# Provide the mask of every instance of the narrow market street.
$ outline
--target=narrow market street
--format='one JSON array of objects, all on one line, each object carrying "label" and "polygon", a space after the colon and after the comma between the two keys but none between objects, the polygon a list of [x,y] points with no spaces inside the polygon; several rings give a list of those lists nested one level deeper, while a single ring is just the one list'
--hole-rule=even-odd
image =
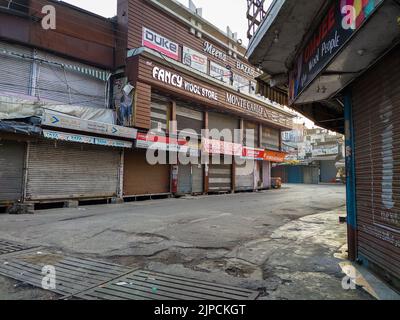
[{"label": "narrow market street", "polygon": [[[143,269],[249,289],[260,292],[259,299],[372,299],[369,295],[360,289],[345,291],[341,284],[344,274],[338,264],[345,260],[346,224],[339,223],[339,217],[345,217],[345,188],[340,185],[284,185],[281,190],[272,190],[255,193],[243,193],[215,196],[189,197],[117,204],[37,211],[34,215],[0,215],[0,239],[22,243],[31,246],[41,246],[58,253],[107,261],[135,269]],[[49,298],[50,293],[0,277],[0,298],[35,299]]]}]

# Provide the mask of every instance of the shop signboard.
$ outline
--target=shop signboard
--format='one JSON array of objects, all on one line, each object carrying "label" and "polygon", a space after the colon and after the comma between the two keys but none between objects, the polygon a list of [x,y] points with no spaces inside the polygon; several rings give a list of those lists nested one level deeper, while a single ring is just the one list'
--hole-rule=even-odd
[{"label": "shop signboard", "polygon": [[224,67],[212,61],[210,63],[210,76],[225,83],[229,84],[230,82],[231,75],[231,71]]},{"label": "shop signboard", "polygon": [[240,144],[229,142],[204,138],[202,140],[202,150],[204,153],[213,154],[231,155],[236,156],[241,156],[243,151],[243,146]]},{"label": "shop signboard", "polygon": [[184,46],[183,49],[182,57],[182,61],[184,64],[189,66],[194,69],[204,73],[207,73],[208,65],[208,58],[204,55],[196,51]]},{"label": "shop signboard", "polygon": [[106,123],[82,119],[75,117],[70,116],[49,110],[45,110],[42,117],[41,125],[51,127],[67,129],[86,132],[119,137],[127,138],[131,139],[135,139],[137,134],[137,130],[135,129]]},{"label": "shop signboard", "polygon": [[246,159],[257,160],[275,162],[280,163],[284,162],[287,155],[287,153],[279,151],[274,151],[270,150],[253,148],[247,147],[243,147],[243,149],[242,158]]},{"label": "shop signboard", "polygon": [[293,103],[306,87],[319,75],[332,59],[341,49],[351,37],[371,15],[383,0],[371,0],[355,1],[335,0],[332,5],[328,10],[320,23],[313,33],[309,41],[299,55],[296,60],[295,68],[289,73],[289,102]]},{"label": "shop signboard", "polygon": [[98,137],[89,136],[78,134],[62,132],[49,130],[43,130],[43,134],[45,138],[63,141],[80,143],[97,145],[111,147],[128,148],[132,148],[133,144],[132,142],[117,140]]},{"label": "shop signboard", "polygon": [[179,46],[178,44],[159,34],[147,28],[143,27],[143,37],[142,42],[143,46],[144,46],[157,51],[165,55],[166,56],[175,60],[179,60]]},{"label": "shop signboard", "polygon": [[198,147],[196,148],[193,144],[191,145],[188,144],[187,140],[181,139],[172,138],[164,136],[160,136],[149,133],[148,134],[144,133],[138,133],[136,143],[136,148],[155,150],[164,151],[184,153],[188,153],[189,152],[191,156],[200,156],[200,151]]}]

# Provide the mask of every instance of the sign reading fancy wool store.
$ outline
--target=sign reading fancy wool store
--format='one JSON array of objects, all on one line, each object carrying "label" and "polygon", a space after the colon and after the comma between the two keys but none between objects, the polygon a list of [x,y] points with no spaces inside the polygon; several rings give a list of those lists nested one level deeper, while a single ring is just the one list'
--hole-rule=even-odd
[{"label": "sign reading fancy wool store", "polygon": [[153,68],[152,75],[154,79],[184,90],[193,94],[200,95],[198,96],[204,97],[211,100],[218,101],[218,94],[214,91],[189,81],[185,80],[182,76],[172,72],[166,70],[156,66]]}]

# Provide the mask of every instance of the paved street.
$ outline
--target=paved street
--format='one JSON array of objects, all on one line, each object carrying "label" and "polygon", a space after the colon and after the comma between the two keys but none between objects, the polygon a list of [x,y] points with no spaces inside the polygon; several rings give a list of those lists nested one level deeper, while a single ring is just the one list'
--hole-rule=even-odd
[{"label": "paved street", "polygon": [[[339,224],[339,216],[345,216],[345,190],[344,186],[322,185],[285,185],[281,190],[214,196],[207,196],[125,203],[117,205],[104,205],[81,207],[74,209],[55,209],[38,212],[34,215],[0,215],[0,239],[50,247],[65,253],[111,261],[119,264],[223,283],[261,291],[261,299],[370,299],[363,290],[344,291],[341,286],[343,275],[338,263],[342,261],[346,234],[346,224]],[[1,277],[0,284],[0,298],[49,298],[42,291],[18,285],[13,281]]]}]

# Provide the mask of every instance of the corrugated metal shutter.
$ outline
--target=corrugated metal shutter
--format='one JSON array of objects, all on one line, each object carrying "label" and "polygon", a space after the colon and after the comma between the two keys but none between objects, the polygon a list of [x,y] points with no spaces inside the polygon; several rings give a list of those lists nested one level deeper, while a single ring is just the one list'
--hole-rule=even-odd
[{"label": "corrugated metal shutter", "polygon": [[107,97],[107,79],[105,79],[106,71],[97,69],[78,63],[74,62],[43,52],[38,52],[37,58],[41,60],[39,64],[37,80],[37,88],[36,95],[42,99],[52,100],[53,101],[66,104],[106,108],[108,104]]},{"label": "corrugated metal shutter", "polygon": [[263,167],[262,171],[263,175],[263,187],[267,189],[271,188],[271,163],[267,161],[263,161]]},{"label": "corrugated metal shutter", "polygon": [[203,129],[204,125],[204,120],[203,113],[199,111],[189,108],[188,107],[178,103],[176,107],[177,128],[179,132],[180,131],[190,129],[194,130],[199,135],[201,135],[201,130]]},{"label": "corrugated metal shutter", "polygon": [[304,166],[303,169],[303,176],[304,174],[303,180],[304,184],[318,184],[319,182],[319,169],[318,167],[314,167],[308,166],[309,167]]},{"label": "corrugated metal shutter", "polygon": [[265,149],[278,150],[280,149],[280,130],[263,126],[262,129],[262,136],[261,147]]},{"label": "corrugated metal shutter", "polygon": [[0,202],[13,201],[17,201],[22,199],[23,169],[24,165],[25,143],[21,143],[10,141],[3,140],[5,141],[0,141]]},{"label": "corrugated metal shutter", "polygon": [[0,41],[0,72],[1,76],[0,81],[0,92],[6,92],[18,94],[29,95],[31,91],[32,84],[31,80],[33,63],[31,59],[25,59],[21,57],[24,56],[32,58],[33,53],[32,49],[14,45],[3,42]]},{"label": "corrugated metal shutter", "polygon": [[232,188],[232,165],[226,164],[209,164],[209,192],[215,192],[230,191]]},{"label": "corrugated metal shutter", "polygon": [[199,164],[197,165],[193,164],[192,167],[192,193],[196,194],[200,194],[204,192],[204,166]]},{"label": "corrugated metal shutter", "polygon": [[183,164],[179,165],[178,174],[178,193],[181,194],[188,194],[192,193],[192,172],[191,165],[181,165]]},{"label": "corrugated metal shutter", "polygon": [[294,183],[298,184],[300,183],[304,183],[304,179],[303,168],[302,166],[288,166],[284,168],[287,170],[287,175],[288,183]]},{"label": "corrugated metal shutter", "polygon": [[333,183],[336,181],[337,171],[336,165],[336,161],[327,160],[325,161],[320,161],[321,181],[321,182],[326,183]]},{"label": "corrugated metal shutter", "polygon": [[[234,141],[234,139],[235,129],[239,129],[239,119],[234,117],[235,116],[229,116],[217,113],[211,113],[210,111],[209,116],[209,124],[208,126],[210,130],[213,129],[217,129],[221,132],[225,129],[229,129],[231,134],[230,133],[231,137],[227,136],[225,141],[229,141],[230,142]],[[239,142],[238,138],[235,142]]]},{"label": "corrugated metal shutter", "polygon": [[244,124],[244,128],[243,135],[244,139],[243,144],[246,146],[252,147],[256,147],[257,148],[259,144],[259,126],[255,123],[244,121],[243,124]]},{"label": "corrugated metal shutter", "polygon": [[170,165],[150,165],[146,159],[146,150],[133,150],[131,151],[125,151],[124,168],[124,196],[148,195],[163,194],[170,193]]},{"label": "corrugated metal shutter", "polygon": [[400,151],[400,47],[398,46],[371,70],[362,77],[353,87],[353,116],[355,137],[356,187],[357,211],[358,253],[390,274],[400,279]]},{"label": "corrugated metal shutter", "polygon": [[53,141],[41,140],[36,143],[31,143],[29,151],[27,187],[27,200],[34,200],[68,199],[113,197],[117,195],[119,176],[120,153],[119,149]]},{"label": "corrugated metal shutter", "polygon": [[262,189],[263,187],[262,172],[262,161],[256,161],[255,164],[254,179],[254,183],[255,189]]},{"label": "corrugated metal shutter", "polygon": [[151,109],[151,129],[160,131],[165,132],[167,131],[167,127],[169,124],[169,113],[170,105],[168,102],[160,100],[153,95],[152,94]]},{"label": "corrugated metal shutter", "polygon": [[255,161],[251,161],[249,160],[244,163],[240,163],[236,164],[236,175],[235,173],[236,178],[235,180],[236,186],[236,190],[238,191],[253,190],[254,188]]}]

